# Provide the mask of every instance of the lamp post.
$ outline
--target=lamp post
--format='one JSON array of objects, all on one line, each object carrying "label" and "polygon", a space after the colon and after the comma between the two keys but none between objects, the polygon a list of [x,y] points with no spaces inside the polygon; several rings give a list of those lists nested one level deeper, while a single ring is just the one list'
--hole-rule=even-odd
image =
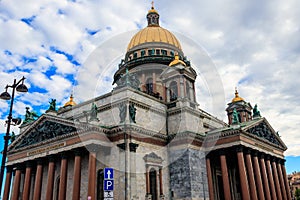
[{"label": "lamp post", "polygon": [[[15,78],[14,81],[15,82],[11,85],[7,85],[5,88],[5,92],[3,92],[0,96],[1,99],[6,100],[11,100],[10,104],[10,108],[6,123],[7,123],[7,127],[6,134],[4,137],[4,149],[3,151],[0,175],[0,195],[1,197],[3,179],[5,167],[5,165],[7,154],[8,143],[11,136],[10,135],[10,127],[12,120],[12,114],[13,104],[15,92],[16,89],[19,92],[24,92],[24,93],[28,91],[27,87],[24,84],[25,77],[23,76],[18,82]],[[11,95],[7,92],[8,88],[12,88],[12,95]]]}]

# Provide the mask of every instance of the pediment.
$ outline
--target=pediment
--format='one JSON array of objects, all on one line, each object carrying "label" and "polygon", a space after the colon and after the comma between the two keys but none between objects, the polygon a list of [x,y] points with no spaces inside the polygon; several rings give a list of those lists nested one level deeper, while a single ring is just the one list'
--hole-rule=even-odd
[{"label": "pediment", "polygon": [[21,133],[13,143],[9,146],[9,150],[15,150],[31,146],[35,146],[50,140],[55,140],[55,139],[72,133],[76,133],[77,129],[72,121],[53,116],[51,116],[46,114],[44,115],[43,115],[37,120],[28,127],[25,131]]},{"label": "pediment", "polygon": [[182,65],[178,64],[178,65],[171,67],[167,67],[160,75],[160,76],[162,79],[166,79],[177,75],[181,75],[183,74],[188,77],[192,79],[193,81],[196,78],[197,74],[193,68],[191,67],[186,67]]},{"label": "pediment", "polygon": [[284,144],[279,135],[278,132],[274,131],[274,130],[265,118],[261,118],[255,122],[242,128],[242,130],[243,130],[251,135],[253,135],[261,139],[269,142],[276,146],[280,147],[284,149],[287,149],[286,145]]}]

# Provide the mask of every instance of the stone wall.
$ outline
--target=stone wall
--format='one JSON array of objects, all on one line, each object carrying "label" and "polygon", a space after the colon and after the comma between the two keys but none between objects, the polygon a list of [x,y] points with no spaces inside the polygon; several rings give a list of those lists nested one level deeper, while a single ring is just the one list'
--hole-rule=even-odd
[{"label": "stone wall", "polygon": [[206,175],[205,154],[199,150],[189,148],[187,149],[181,149],[173,150],[169,152],[170,163],[169,167],[170,175],[170,188],[173,199],[183,199],[187,200],[190,199],[196,200],[200,200],[205,198],[208,199],[208,187]]}]

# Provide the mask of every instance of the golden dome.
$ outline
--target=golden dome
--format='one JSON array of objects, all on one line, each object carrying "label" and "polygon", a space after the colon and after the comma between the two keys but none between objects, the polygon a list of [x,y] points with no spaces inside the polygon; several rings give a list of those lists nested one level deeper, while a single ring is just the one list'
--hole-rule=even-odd
[{"label": "golden dome", "polygon": [[148,15],[150,13],[154,13],[158,14],[158,13],[154,8],[153,6],[148,12]]},{"label": "golden dome", "polygon": [[237,89],[235,89],[235,98],[232,99],[232,103],[241,101],[245,101],[244,100],[243,98],[239,96]]},{"label": "golden dome", "polygon": [[175,59],[168,65],[170,66],[174,66],[178,64],[183,64],[181,65],[185,66],[187,65],[181,60],[180,60],[178,55],[175,55]]},{"label": "golden dome", "polygon": [[140,44],[157,42],[164,43],[177,47],[180,50],[182,50],[179,42],[175,36],[169,31],[159,26],[159,16],[158,12],[154,9],[154,2],[152,2],[152,6],[147,15],[148,26],[145,28],[141,30],[133,36],[129,44],[128,43],[127,51],[128,51],[134,47],[140,45]]},{"label": "golden dome", "polygon": [[77,104],[72,100],[74,99],[72,94],[71,93],[70,100],[64,104],[64,107],[70,106],[74,106]]},{"label": "golden dome", "polygon": [[169,44],[174,46],[180,49],[181,51],[181,46],[179,42],[175,36],[169,31],[159,26],[149,26],[145,28],[144,28],[134,35],[129,44],[127,48],[127,51],[138,45],[146,43],[156,42],[160,42]]}]

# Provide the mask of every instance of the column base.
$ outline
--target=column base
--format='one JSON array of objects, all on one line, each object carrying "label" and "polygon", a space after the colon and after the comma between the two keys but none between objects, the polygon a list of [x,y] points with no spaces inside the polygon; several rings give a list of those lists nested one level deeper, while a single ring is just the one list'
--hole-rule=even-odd
[{"label": "column base", "polygon": [[159,199],[161,200],[165,200],[165,195],[160,195]]},{"label": "column base", "polygon": [[145,200],[152,200],[152,195],[150,194],[146,194],[145,196]]}]

